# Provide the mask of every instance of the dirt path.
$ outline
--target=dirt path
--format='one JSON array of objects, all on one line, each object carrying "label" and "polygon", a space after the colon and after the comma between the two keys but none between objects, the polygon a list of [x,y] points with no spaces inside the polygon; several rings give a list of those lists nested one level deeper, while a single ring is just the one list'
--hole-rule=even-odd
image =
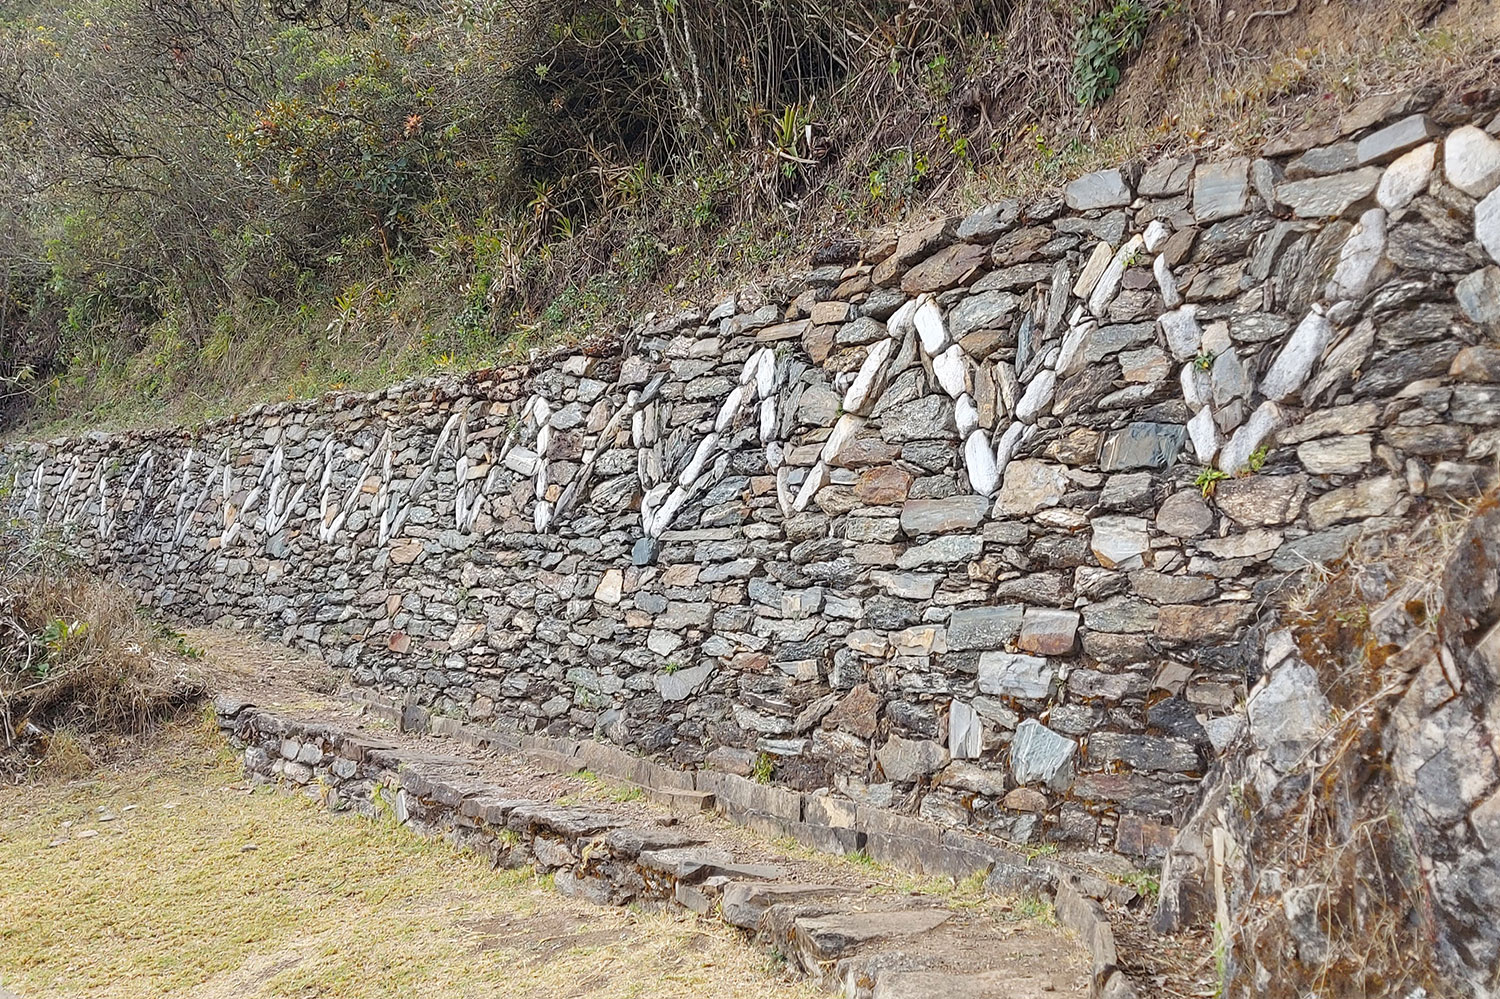
[{"label": "dirt path", "polygon": [[[212,629],[190,633],[189,642],[205,650],[216,689],[233,694],[291,721],[325,725],[408,752],[462,760],[463,781],[481,781],[499,795],[563,806],[587,806],[634,827],[666,826],[731,855],[735,865],[769,865],[779,871],[776,884],[829,886],[838,889],[838,910],[821,918],[862,920],[864,929],[832,928],[824,936],[865,932],[875,926],[882,935],[896,922],[921,914],[942,913],[942,929],[924,930],[905,942],[893,957],[929,976],[928,984],[903,974],[909,987],[954,985],[956,973],[971,976],[983,996],[1087,996],[1090,965],[1084,950],[1071,935],[1058,927],[1046,902],[1034,897],[1001,899],[985,893],[982,878],[963,880],[912,877],[873,863],[858,854],[843,858],[813,852],[790,841],[769,839],[712,814],[676,815],[627,788],[586,774],[555,774],[516,755],[476,749],[454,740],[396,732],[392,725],[364,713],[361,706],[336,696],[332,674],[321,663],[253,638]],[[477,923],[501,940],[554,936],[501,920]],[[799,939],[816,935],[798,926]]]}]

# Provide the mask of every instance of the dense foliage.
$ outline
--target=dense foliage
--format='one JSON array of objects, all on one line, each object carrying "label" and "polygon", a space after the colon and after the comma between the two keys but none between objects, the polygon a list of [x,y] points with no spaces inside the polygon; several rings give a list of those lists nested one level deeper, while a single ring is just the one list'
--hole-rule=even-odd
[{"label": "dense foliage", "polygon": [[1050,62],[1067,66],[1079,12],[1059,6],[971,0],[352,0],[17,0],[0,21],[0,397],[67,390],[67,379],[112,377],[145,399],[176,391],[198,371],[231,361],[256,330],[293,353],[338,348],[373,354],[409,350],[424,358],[489,354],[526,324],[602,309],[613,289],[656,279],[675,256],[700,269],[733,269],[765,247],[745,222],[832,199],[851,210],[896,206],[972,166],[1038,114],[1071,103],[1068,74],[1035,72]]}]

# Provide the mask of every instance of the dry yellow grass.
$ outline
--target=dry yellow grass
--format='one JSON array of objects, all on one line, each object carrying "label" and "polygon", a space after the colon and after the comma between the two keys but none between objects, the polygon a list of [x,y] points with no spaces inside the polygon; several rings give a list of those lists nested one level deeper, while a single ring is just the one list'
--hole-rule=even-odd
[{"label": "dry yellow grass", "polygon": [[0,984],[24,997],[333,997],[351,999],[404,996],[509,997],[800,997],[816,994],[807,984],[785,981],[766,955],[721,925],[676,914],[598,908],[562,897],[528,872],[495,871],[443,843],[421,840],[402,828],[327,813],[310,801],[268,792],[246,793],[237,764],[200,732],[179,734],[127,767],[68,784],[45,783],[9,790],[0,817]]}]

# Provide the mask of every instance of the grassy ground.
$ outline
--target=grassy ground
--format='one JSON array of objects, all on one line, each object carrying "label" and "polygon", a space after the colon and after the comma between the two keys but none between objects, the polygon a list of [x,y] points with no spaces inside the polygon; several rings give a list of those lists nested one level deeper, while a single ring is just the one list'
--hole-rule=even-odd
[{"label": "grassy ground", "polygon": [[248,792],[237,764],[205,729],[178,729],[134,761],[88,779],[8,789],[0,818],[0,984],[21,996],[284,997],[537,997],[806,996],[811,988],[782,979],[766,955],[721,926],[682,916],[599,908],[566,899],[528,872],[495,871],[439,842],[422,841],[401,828],[328,813],[310,801],[269,792]]}]

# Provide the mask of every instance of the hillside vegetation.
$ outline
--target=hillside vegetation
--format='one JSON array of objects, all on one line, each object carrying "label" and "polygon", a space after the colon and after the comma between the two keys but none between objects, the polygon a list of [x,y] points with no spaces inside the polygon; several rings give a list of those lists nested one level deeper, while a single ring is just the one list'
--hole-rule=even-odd
[{"label": "hillside vegetation", "polygon": [[1219,150],[1312,114],[1329,113],[1398,75],[1494,72],[1496,15],[1477,0],[1372,0],[1239,11],[1205,0],[799,0],[770,4],[754,0],[14,0],[0,19],[0,419],[37,428],[203,418],[255,401],[379,383],[440,367],[493,365],[546,340],[611,332],[644,307],[796,264],[795,254],[815,239],[1054,180],[1089,165],[1167,145]]}]

